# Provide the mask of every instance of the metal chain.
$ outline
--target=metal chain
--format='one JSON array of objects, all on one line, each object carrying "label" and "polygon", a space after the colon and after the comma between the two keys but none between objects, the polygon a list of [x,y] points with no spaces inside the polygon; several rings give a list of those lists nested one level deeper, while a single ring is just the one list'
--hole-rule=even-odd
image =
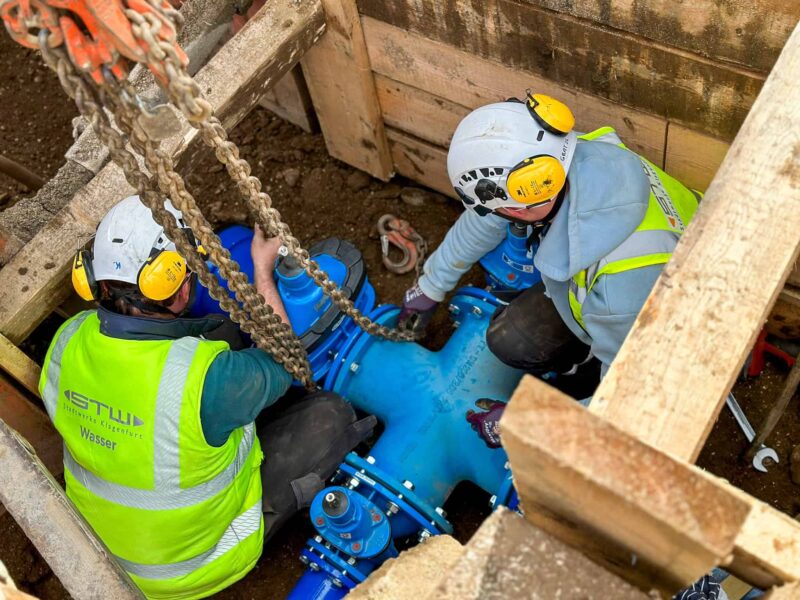
[{"label": "metal chain", "polygon": [[[78,72],[63,48],[53,48],[46,29],[39,36],[40,47],[48,65],[58,73],[62,86],[75,101],[81,114],[88,118],[113,159],[121,168],[128,182],[133,186],[202,283],[243,331],[250,335],[258,346],[268,352],[292,375],[310,389],[315,388],[306,351],[291,327],[274,312],[223,246],[174,167],[172,157],[141,123],[152,115],[128,82],[119,82],[110,75],[99,85],[86,75]],[[163,10],[158,0],[145,0],[173,26],[173,31],[164,33],[165,20],[156,15],[126,10],[134,36],[146,48],[148,65],[157,65],[166,76],[166,91],[171,102],[180,109],[192,126],[199,130],[202,140],[211,148],[237,186],[251,213],[268,236],[279,236],[288,252],[339,309],[368,333],[399,341],[414,340],[414,332],[388,328],[371,320],[355,307],[353,300],[328,277],[295,237],[257,178],[251,175],[250,164],[240,157],[238,147],[228,137],[227,132],[188,71],[174,44],[174,29],[182,24],[178,13]],[[165,197],[173,201],[235,296],[235,302],[210,271],[207,264],[164,206]],[[134,153],[141,157],[152,176],[146,176]],[[115,129],[104,108],[110,111],[119,130]]]},{"label": "metal chain", "polygon": [[[143,201],[151,210],[156,221],[164,227],[168,236],[211,295],[241,328],[252,337],[258,346],[268,352],[292,375],[310,389],[316,389],[305,354],[299,357],[296,347],[290,349],[279,343],[279,336],[265,335],[265,331],[272,334],[272,328],[265,328],[252,319],[221,285],[195,247],[187,238],[172,216],[165,208],[165,196],[157,190],[158,182],[148,178],[139,166],[134,155],[126,147],[126,138],[112,126],[108,116],[102,109],[103,103],[98,89],[78,73],[62,48],[49,49],[42,45],[43,57],[50,67],[57,72],[62,86],[74,100],[81,114],[89,119],[102,142],[107,146],[114,162],[119,165],[131,186],[138,191]],[[208,249],[213,262],[234,273],[231,280],[241,285],[230,285],[238,301],[244,304],[242,277],[247,284],[246,276],[238,272],[238,267],[207,223],[192,223],[187,219],[195,234]],[[120,112],[119,126],[129,128],[128,117]]]},{"label": "metal chain", "polygon": [[[134,36],[143,42],[150,62],[163,65],[168,79],[167,91],[170,99],[183,113],[191,125],[200,130],[203,141],[214,150],[218,160],[226,166],[229,175],[236,184],[250,211],[265,231],[279,236],[290,254],[338,308],[368,333],[396,341],[412,341],[416,335],[412,332],[389,328],[374,322],[357,309],[352,300],[338,287],[309,255],[282,219],[280,213],[273,207],[270,196],[263,191],[259,179],[251,175],[251,168],[248,162],[240,157],[238,147],[229,139],[226,131],[196,83],[190,76],[169,42],[155,37],[161,22],[153,15],[144,15],[130,10],[125,12],[131,22]],[[155,8],[154,0],[149,0]]]}]

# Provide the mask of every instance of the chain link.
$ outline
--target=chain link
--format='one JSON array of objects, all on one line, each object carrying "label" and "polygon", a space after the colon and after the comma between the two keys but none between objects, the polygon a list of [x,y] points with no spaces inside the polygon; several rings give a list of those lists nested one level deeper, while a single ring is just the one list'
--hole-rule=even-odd
[{"label": "chain link", "polygon": [[[128,82],[119,82],[110,74],[101,85],[76,70],[63,48],[53,48],[44,29],[39,38],[39,46],[48,65],[57,72],[62,86],[74,100],[81,114],[88,118],[116,164],[120,166],[127,180],[136,190],[198,278],[242,330],[250,335],[258,346],[268,352],[296,379],[310,389],[316,389],[306,351],[296,334],[271,308],[223,246],[175,168],[172,158],[141,122],[152,115]],[[367,333],[398,341],[414,340],[413,332],[389,328],[373,321],[356,308],[352,299],[330,279],[297,240],[257,178],[252,175],[249,163],[240,157],[238,147],[229,138],[227,132],[176,52],[172,35],[157,34],[165,22],[156,15],[126,10],[134,37],[144,44],[149,65],[156,65],[166,76],[166,92],[171,102],[180,109],[190,124],[198,130],[204,143],[213,149],[216,157],[226,168],[256,221],[269,236],[278,236],[289,253],[339,309]],[[206,262],[163,205],[169,197],[179,210],[234,295],[235,301],[211,272]],[[174,11],[164,11],[157,0],[146,0],[160,15],[176,24]],[[135,155],[140,156],[150,175],[139,164]],[[115,127],[106,111],[113,115]]]}]

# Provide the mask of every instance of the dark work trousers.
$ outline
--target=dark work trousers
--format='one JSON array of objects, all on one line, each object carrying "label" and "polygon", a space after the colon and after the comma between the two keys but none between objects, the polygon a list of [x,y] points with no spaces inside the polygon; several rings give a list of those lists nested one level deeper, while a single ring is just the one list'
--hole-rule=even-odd
[{"label": "dark work trousers", "polygon": [[489,348],[502,362],[541,378],[545,375],[555,373],[554,377],[547,377],[547,382],[578,400],[591,396],[599,381],[600,363],[596,358],[586,361],[591,349],[574,335],[566,325],[557,311],[551,299],[546,296],[544,283],[538,283],[523,292],[494,314],[486,334]]},{"label": "dark work trousers", "polygon": [[288,518],[301,509],[309,506],[315,495],[324,487],[324,483],[335,471],[347,453],[370,434],[377,421],[373,415],[359,421],[352,407],[336,394],[329,392],[318,392],[299,398],[290,391],[287,398],[261,412],[256,422],[256,429],[264,455],[261,470],[266,539],[270,538]]}]

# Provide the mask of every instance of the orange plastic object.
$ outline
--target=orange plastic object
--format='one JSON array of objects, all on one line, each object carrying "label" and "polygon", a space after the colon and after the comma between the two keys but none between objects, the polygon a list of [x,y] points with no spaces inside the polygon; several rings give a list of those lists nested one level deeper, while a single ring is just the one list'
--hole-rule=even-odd
[{"label": "orange plastic object", "polygon": [[[134,37],[131,24],[124,10],[132,10],[144,15],[154,15],[161,24],[155,34],[156,40],[169,43],[185,66],[189,60],[176,41],[174,29],[169,21],[143,0],[0,0],[0,14],[13,38],[20,43],[29,47],[38,48],[38,38],[30,31],[45,28],[51,31],[50,46],[55,47],[63,41],[72,60],[76,67],[90,74],[97,83],[103,83],[103,67],[108,68],[119,80],[127,76],[128,68],[125,59],[146,65],[162,83],[167,82],[163,63],[147,64],[146,46]],[[162,9],[171,9],[168,0],[161,0]]]}]

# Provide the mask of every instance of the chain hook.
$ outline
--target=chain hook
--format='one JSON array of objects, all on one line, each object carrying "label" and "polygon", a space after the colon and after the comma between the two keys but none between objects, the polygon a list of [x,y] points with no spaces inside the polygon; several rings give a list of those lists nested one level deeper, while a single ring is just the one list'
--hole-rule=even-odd
[{"label": "chain hook", "polygon": [[[383,263],[387,269],[396,274],[403,274],[419,268],[425,252],[426,246],[424,239],[416,232],[406,220],[400,219],[392,214],[384,214],[378,221],[377,226],[381,242]],[[398,261],[393,260],[390,255],[390,245],[402,251],[402,259]]]}]

